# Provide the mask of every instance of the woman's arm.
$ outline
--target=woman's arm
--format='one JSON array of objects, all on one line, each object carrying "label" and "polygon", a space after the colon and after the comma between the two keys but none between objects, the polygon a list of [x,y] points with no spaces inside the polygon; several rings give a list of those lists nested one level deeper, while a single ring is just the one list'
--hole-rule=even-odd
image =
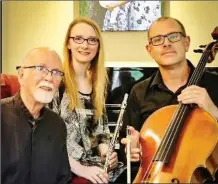
[{"label": "woman's arm", "polygon": [[108,183],[109,179],[108,175],[104,170],[99,167],[95,166],[85,166],[81,164],[80,163],[80,162],[74,159],[70,156],[69,157],[69,161],[71,169],[71,171],[77,175],[78,176],[85,178],[89,180],[93,183]]},{"label": "woman's arm", "polygon": [[70,165],[71,169],[71,173],[72,172],[79,176],[82,176],[85,168],[83,167],[86,167],[81,164],[80,163],[80,162],[72,158],[72,157],[68,155]]}]

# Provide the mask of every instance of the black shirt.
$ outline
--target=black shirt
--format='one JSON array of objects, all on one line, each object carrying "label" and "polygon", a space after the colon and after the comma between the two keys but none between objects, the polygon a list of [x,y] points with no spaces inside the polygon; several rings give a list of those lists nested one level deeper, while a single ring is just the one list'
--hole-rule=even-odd
[{"label": "black shirt", "polygon": [[[175,93],[169,90],[164,84],[159,70],[149,78],[137,84],[132,88],[128,101],[126,109],[124,116],[124,125],[122,129],[122,135],[125,136],[124,134],[126,127],[126,125],[130,125],[134,127],[139,131],[146,120],[152,113],[161,108],[165,106],[174,104],[178,104],[177,97],[181,92],[187,85],[186,84],[178,89]],[[216,87],[218,84],[218,75],[208,72],[204,72],[201,80],[199,86],[200,86],[206,89],[210,97],[216,106],[218,107],[218,87]],[[188,61],[189,66],[191,70],[190,69],[190,74],[189,79],[194,70],[194,66]]]},{"label": "black shirt", "polygon": [[40,116],[38,119],[34,119],[24,104],[18,92],[15,96],[1,100],[1,163],[1,179],[3,184],[64,184],[71,183],[71,175],[67,152],[66,145],[66,128],[64,123],[60,116],[59,116],[54,112],[49,109],[44,107],[40,112]]}]

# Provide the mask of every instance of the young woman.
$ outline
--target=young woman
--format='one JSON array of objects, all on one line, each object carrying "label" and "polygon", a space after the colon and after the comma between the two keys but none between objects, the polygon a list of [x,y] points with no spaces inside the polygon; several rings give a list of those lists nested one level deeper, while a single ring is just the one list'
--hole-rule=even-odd
[{"label": "young woman", "polygon": [[[72,172],[77,176],[84,178],[94,183],[107,183],[110,181],[114,181],[116,178],[125,168],[118,164],[117,152],[113,152],[109,160],[110,170],[109,174],[104,171],[103,167],[110,139],[109,133],[110,134],[107,122],[107,118],[105,112],[105,102],[108,79],[106,69],[104,65],[104,57],[103,44],[99,27],[91,20],[84,18],[77,18],[69,26],[66,34],[64,46],[64,63],[63,63],[65,75],[63,85],[60,89],[53,103],[53,110],[60,114],[67,126],[67,144],[69,160]],[[78,183],[78,180],[74,178],[72,183]]]}]

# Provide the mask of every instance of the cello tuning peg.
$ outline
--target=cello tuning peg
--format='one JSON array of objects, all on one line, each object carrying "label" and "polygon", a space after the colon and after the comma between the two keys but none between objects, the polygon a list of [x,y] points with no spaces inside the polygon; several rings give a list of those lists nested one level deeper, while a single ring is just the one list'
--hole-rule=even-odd
[{"label": "cello tuning peg", "polygon": [[207,47],[205,46],[207,45],[201,45],[198,47],[203,48]]},{"label": "cello tuning peg", "polygon": [[194,49],[193,51],[196,53],[203,53],[203,50],[201,49]]}]

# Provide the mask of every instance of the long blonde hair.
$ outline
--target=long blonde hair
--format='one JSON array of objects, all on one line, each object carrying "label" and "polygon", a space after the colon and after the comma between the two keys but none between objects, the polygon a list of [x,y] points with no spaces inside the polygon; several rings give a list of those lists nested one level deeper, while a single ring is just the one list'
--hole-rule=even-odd
[{"label": "long blonde hair", "polygon": [[65,37],[64,48],[64,61],[63,66],[65,74],[64,81],[64,82],[68,96],[70,100],[69,108],[71,112],[75,107],[81,107],[81,103],[79,98],[78,87],[78,86],[75,79],[75,74],[76,76],[72,63],[71,65],[72,57],[71,50],[67,47],[71,30],[74,26],[80,23],[85,23],[93,27],[94,30],[98,39],[99,39],[99,44],[98,51],[96,55],[92,61],[91,61],[89,70],[90,70],[92,77],[92,101],[95,109],[95,113],[94,118],[96,119],[100,118],[103,114],[105,107],[105,103],[107,91],[108,79],[107,70],[105,66],[104,65],[104,52],[102,38],[100,30],[97,24],[91,20],[87,18],[83,18],[82,17],[75,19],[69,26]]}]

